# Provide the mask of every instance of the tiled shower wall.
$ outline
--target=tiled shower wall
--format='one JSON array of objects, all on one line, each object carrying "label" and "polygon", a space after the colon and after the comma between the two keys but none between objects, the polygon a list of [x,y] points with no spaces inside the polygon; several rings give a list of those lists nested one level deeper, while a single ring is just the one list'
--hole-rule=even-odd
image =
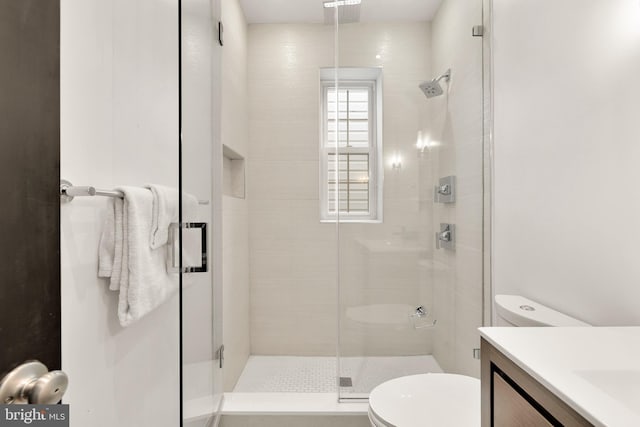
[{"label": "tiled shower wall", "polygon": [[[251,354],[334,355],[337,329],[336,297],[337,249],[335,224],[319,222],[319,68],[334,66],[334,38],[333,25],[249,25],[249,147],[248,178],[251,300]],[[420,262],[429,258],[432,243],[431,216],[425,219],[419,196],[419,163],[429,160],[415,148],[418,131],[428,128],[427,102],[416,86],[430,75],[429,56],[429,23],[403,23],[399,24],[347,24],[340,29],[340,66],[383,67],[384,89],[384,222],[380,224],[344,224],[340,225],[341,313],[350,307],[383,304],[407,307],[430,303],[429,272],[420,270]],[[430,330],[414,330],[403,312],[401,324],[385,325],[358,322],[344,315],[341,327],[344,354],[404,355],[430,353]],[[403,157],[402,169],[394,171],[387,160],[396,153]],[[391,242],[384,254],[370,249],[384,242]],[[408,254],[397,249],[412,247]]]},{"label": "tiled shower wall", "polygon": [[483,303],[483,105],[482,82],[482,38],[471,36],[471,28],[482,23],[482,5],[480,1],[448,0],[442,4],[432,24],[432,44],[434,75],[442,73],[449,67],[453,71],[447,95],[430,100],[431,113],[433,122],[431,136],[434,180],[449,175],[455,175],[457,179],[457,200],[453,205],[434,203],[434,228],[442,222],[456,224],[457,241],[455,252],[438,250],[434,254],[434,267],[435,305],[439,323],[435,331],[434,354],[445,371],[479,376],[479,362],[472,357],[474,348],[479,348],[478,327],[482,325]]},{"label": "tiled shower wall", "polygon": [[[249,356],[250,348],[250,311],[248,213],[248,198],[242,196],[241,191],[233,195],[225,189],[222,202],[223,240],[222,244],[223,296],[223,332],[225,348],[224,387],[225,391],[231,391]],[[242,9],[238,0],[223,0],[221,4],[222,21],[225,25],[225,45],[222,51],[222,79],[221,142],[239,156],[246,158],[248,154],[248,125],[247,60],[247,26]],[[223,167],[225,173],[230,177],[231,160],[225,159]],[[232,179],[241,181],[242,165]],[[241,182],[237,186],[242,187]]]}]

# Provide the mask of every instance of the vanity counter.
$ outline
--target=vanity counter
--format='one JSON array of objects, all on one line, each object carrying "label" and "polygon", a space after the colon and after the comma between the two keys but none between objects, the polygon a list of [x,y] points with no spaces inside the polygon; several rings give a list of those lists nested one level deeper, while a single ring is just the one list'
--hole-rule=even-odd
[{"label": "vanity counter", "polygon": [[482,338],[586,420],[596,426],[640,426],[640,327],[540,327],[536,328],[490,327],[480,329]]}]

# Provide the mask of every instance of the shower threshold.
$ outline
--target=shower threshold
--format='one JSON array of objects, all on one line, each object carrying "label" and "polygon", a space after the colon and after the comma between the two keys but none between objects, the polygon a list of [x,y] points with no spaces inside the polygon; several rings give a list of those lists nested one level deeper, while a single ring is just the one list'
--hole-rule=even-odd
[{"label": "shower threshold", "polygon": [[273,392],[230,392],[224,394],[221,412],[222,415],[339,415],[366,415],[369,404],[365,401],[354,403],[339,403],[336,392],[330,393],[295,393]]}]

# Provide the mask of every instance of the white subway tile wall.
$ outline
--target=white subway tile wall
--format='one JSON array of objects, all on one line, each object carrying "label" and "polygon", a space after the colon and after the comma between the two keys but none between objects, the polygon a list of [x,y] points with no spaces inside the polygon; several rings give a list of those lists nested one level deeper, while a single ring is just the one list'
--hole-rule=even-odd
[{"label": "white subway tile wall", "polygon": [[[222,225],[223,315],[223,333],[225,349],[224,390],[229,391],[233,388],[250,354],[250,304],[249,261],[249,200],[245,191],[245,198],[224,195],[222,201]],[[222,51],[222,78],[221,142],[242,157],[247,158],[249,149],[248,108],[249,108],[247,69],[248,57],[248,31],[243,11],[238,0],[222,0],[221,7],[222,17],[225,27],[225,45]]]}]

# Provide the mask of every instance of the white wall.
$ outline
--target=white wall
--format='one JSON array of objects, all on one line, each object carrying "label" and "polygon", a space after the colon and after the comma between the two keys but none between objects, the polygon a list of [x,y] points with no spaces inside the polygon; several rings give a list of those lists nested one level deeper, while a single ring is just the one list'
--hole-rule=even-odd
[{"label": "white wall", "polygon": [[638,249],[640,238],[640,166],[640,77],[640,6],[636,0],[538,0],[522,1],[494,0],[495,168],[493,259],[494,293],[519,293],[595,325],[640,325],[638,305],[640,299]]},{"label": "white wall", "polygon": [[[225,352],[224,385],[225,391],[232,390],[248,358],[250,350],[250,316],[248,199],[225,195],[223,199],[223,245],[222,249],[223,265],[223,320]],[[248,105],[247,82],[247,25],[238,0],[222,0],[222,21],[224,25],[224,46],[222,50],[222,104],[221,137],[222,143],[246,159],[248,154]],[[229,168],[231,162],[227,161],[223,167]]]},{"label": "white wall", "polygon": [[[177,6],[175,2],[148,0],[63,0],[61,12],[61,175],[75,184],[109,189],[121,184],[140,185],[149,182],[177,186],[178,87],[177,70]],[[117,293],[109,291],[106,281],[97,278],[97,248],[106,205],[104,197],[78,199],[61,207],[62,317],[62,366],[71,379],[65,400],[72,408],[72,425],[101,427],[122,426],[176,426],[179,422],[178,301],[175,297],[138,322],[125,329],[121,328],[117,319]]]},{"label": "white wall", "polygon": [[434,341],[434,354],[446,371],[479,376],[479,361],[472,358],[474,348],[479,348],[478,327],[482,325],[483,259],[483,110],[482,75],[482,38],[471,36],[471,28],[481,23],[482,7],[481,1],[445,0],[433,20],[431,37],[433,78],[451,68],[451,79],[449,83],[442,82],[445,95],[427,100],[432,117],[431,147],[433,181],[448,175],[456,175],[457,190],[456,201],[452,204],[434,203],[434,228],[438,229],[440,223],[451,223],[456,225],[456,251],[436,250],[433,256],[435,307],[438,318]]},{"label": "white wall", "polygon": [[[321,224],[319,218],[319,68],[334,66],[334,27],[326,25],[274,25],[249,25],[249,114],[250,134],[248,176],[250,240],[252,354],[334,355],[336,339],[336,224]],[[416,307],[429,302],[423,300],[418,259],[427,257],[428,245],[419,242],[420,205],[418,197],[418,155],[415,147],[417,132],[426,126],[426,103],[417,86],[429,73],[428,49],[429,27],[428,23],[350,24],[340,28],[340,66],[363,67],[383,66],[385,184],[384,185],[384,224],[341,224],[341,250],[342,354],[394,355],[429,353],[429,330],[414,330],[409,321],[399,326],[357,322],[345,315],[347,307],[390,303]],[[364,239],[377,241],[394,240],[397,245],[407,243],[417,249],[409,256],[404,252],[369,253],[359,241]],[[403,156],[402,170],[394,171],[387,160],[396,152]]]}]

